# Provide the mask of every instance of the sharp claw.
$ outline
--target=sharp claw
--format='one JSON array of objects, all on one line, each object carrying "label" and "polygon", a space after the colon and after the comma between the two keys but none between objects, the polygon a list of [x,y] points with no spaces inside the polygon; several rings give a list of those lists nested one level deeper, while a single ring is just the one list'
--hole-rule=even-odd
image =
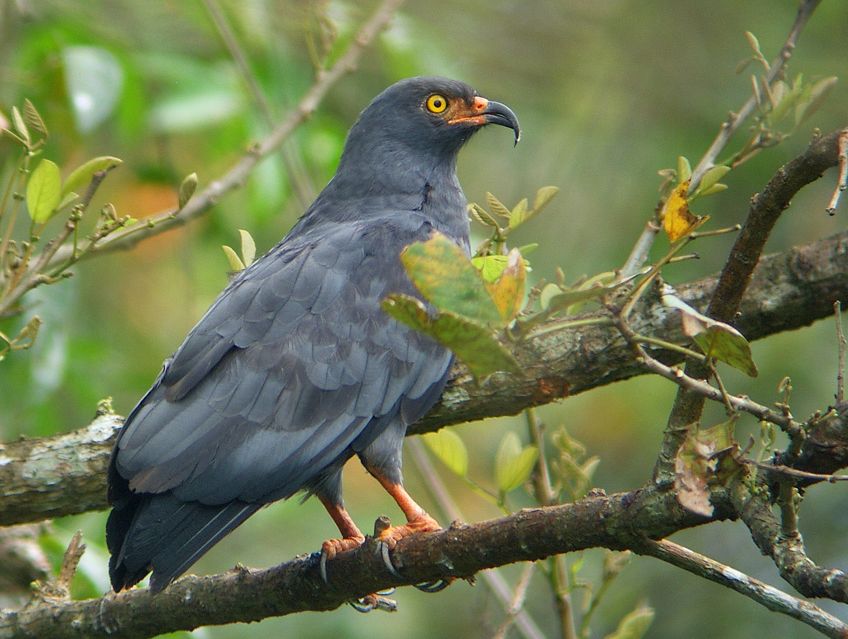
[{"label": "sharp claw", "polygon": [[400,574],[395,567],[392,562],[390,556],[388,544],[382,541],[379,541],[381,554],[384,564],[389,572],[395,577],[399,579],[403,579]]},{"label": "sharp claw", "polygon": [[327,554],[323,550],[320,554],[319,569],[321,577],[325,584],[329,584],[327,573]]},{"label": "sharp claw", "polygon": [[398,610],[397,602],[393,600],[383,596],[379,593],[375,593],[356,600],[352,600],[348,602],[356,611],[363,613],[367,613],[373,610],[382,610],[388,612],[394,612]]},{"label": "sharp claw", "polygon": [[371,602],[363,603],[367,600],[364,598],[361,599],[348,601],[348,604],[352,607],[357,611],[361,613],[367,613],[374,609],[375,606]]},{"label": "sharp claw", "polygon": [[433,581],[425,582],[417,584],[413,584],[415,588],[423,592],[430,593],[434,593],[439,592],[450,585],[451,581],[446,579],[440,579]]}]

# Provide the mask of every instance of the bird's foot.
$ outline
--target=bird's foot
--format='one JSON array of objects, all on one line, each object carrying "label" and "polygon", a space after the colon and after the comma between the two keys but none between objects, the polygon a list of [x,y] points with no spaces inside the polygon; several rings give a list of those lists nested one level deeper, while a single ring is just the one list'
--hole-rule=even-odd
[{"label": "bird's foot", "polygon": [[406,524],[398,526],[389,526],[380,531],[377,536],[377,540],[384,543],[390,550],[394,548],[399,540],[413,534],[425,532],[434,532],[443,529],[437,521],[425,513],[416,518],[411,520]]},{"label": "bird's foot", "polygon": [[[399,540],[412,534],[423,532],[435,532],[442,529],[438,522],[425,513],[421,516],[408,522],[407,524],[399,526],[384,526],[380,531],[378,527],[376,538],[380,543],[382,557],[385,565],[389,572],[398,578],[402,578],[391,560],[389,551],[394,548]],[[453,582],[454,578],[449,577],[413,585],[423,592],[432,593],[441,591]]]},{"label": "bird's foot", "polygon": [[326,566],[328,560],[332,560],[336,555],[360,547],[364,542],[366,538],[362,535],[348,537],[331,539],[323,542],[320,557],[320,562],[319,566],[321,576],[324,582],[328,583]]},{"label": "bird's foot", "polygon": [[373,610],[380,610],[388,612],[396,612],[398,607],[396,601],[385,596],[394,593],[394,588],[388,590],[370,594],[358,599],[347,602],[356,610],[363,613],[371,612]]}]

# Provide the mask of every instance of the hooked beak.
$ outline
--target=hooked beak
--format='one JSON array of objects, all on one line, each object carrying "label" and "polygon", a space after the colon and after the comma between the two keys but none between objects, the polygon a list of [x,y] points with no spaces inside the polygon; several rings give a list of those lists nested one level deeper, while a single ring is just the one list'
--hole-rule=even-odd
[{"label": "hooked beak", "polygon": [[448,122],[454,124],[463,122],[481,126],[489,124],[495,124],[507,127],[513,130],[515,146],[520,139],[520,127],[517,117],[512,110],[502,103],[488,100],[477,95],[470,107],[465,111],[459,113]]}]

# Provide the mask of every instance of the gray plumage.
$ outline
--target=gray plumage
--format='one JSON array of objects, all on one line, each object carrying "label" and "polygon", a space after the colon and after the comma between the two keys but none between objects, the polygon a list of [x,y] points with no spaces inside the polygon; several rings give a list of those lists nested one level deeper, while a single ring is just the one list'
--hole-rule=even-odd
[{"label": "gray plumage", "polygon": [[[397,83],[375,98],[350,130],[337,174],[287,236],[264,256],[235,277],[165,365],[158,379],[129,415],[115,447],[109,469],[109,498],[113,506],[107,525],[111,580],[115,591],[133,585],[152,570],[151,589],[160,590],[194,563],[203,553],[262,506],[304,490],[341,505],[340,471],[345,461],[357,453],[369,469],[396,483],[401,483],[401,444],[407,428],[429,410],[442,393],[452,360],[449,350],[383,314],[379,301],[391,292],[419,295],[405,274],[398,256],[407,244],[428,239],[435,229],[469,249],[465,199],[455,175],[456,152],[480,125],[453,124],[424,110],[424,101],[434,92],[471,105],[476,94],[463,83],[437,78],[414,78]],[[504,111],[493,108],[489,121],[501,124]]]}]

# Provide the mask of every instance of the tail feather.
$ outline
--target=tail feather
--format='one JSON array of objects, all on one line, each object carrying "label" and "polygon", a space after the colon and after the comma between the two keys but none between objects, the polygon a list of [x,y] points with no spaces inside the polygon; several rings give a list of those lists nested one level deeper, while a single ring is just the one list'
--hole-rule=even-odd
[{"label": "tail feather", "polygon": [[158,592],[183,573],[217,542],[259,509],[262,505],[236,501],[218,505],[206,505],[195,502],[182,502],[170,493],[135,495],[126,502],[113,510],[107,523],[107,542],[110,553],[110,579],[116,592],[137,583],[152,571],[150,586],[152,591]]}]

